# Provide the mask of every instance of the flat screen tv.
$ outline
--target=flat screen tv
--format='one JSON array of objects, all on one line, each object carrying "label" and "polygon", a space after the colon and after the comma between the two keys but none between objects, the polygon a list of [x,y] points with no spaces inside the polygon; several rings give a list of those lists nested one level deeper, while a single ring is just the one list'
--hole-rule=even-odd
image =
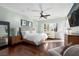
[{"label": "flat screen tv", "polygon": [[73,11],[70,18],[69,19],[70,28],[71,27],[79,26],[79,7],[77,10]]}]

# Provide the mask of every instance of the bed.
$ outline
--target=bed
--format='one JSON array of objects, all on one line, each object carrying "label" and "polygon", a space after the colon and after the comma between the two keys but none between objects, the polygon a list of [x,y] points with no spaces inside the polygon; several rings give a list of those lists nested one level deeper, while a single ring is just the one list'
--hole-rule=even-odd
[{"label": "bed", "polygon": [[33,29],[35,28],[30,28],[32,29],[28,28],[28,29],[24,27],[24,30],[22,27],[21,30],[22,40],[25,42],[39,46],[41,44],[43,44],[48,37],[46,33],[38,33]]}]

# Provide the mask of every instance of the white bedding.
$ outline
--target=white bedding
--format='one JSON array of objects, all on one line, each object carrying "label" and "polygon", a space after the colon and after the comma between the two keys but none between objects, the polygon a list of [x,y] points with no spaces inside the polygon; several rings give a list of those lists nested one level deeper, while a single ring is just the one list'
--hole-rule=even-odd
[{"label": "white bedding", "polygon": [[45,38],[46,40],[48,36],[46,35],[48,34],[42,33],[38,33],[32,32],[32,33],[28,31],[26,31],[22,32],[22,34],[23,38],[29,40],[29,41],[33,41],[36,45],[40,45],[44,40],[45,42]]}]

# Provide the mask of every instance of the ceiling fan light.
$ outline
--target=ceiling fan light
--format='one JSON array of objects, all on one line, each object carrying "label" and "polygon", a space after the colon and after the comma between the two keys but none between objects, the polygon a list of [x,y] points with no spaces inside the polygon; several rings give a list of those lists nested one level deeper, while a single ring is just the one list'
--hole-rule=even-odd
[{"label": "ceiling fan light", "polygon": [[45,21],[46,19],[42,17],[38,20],[41,21]]}]

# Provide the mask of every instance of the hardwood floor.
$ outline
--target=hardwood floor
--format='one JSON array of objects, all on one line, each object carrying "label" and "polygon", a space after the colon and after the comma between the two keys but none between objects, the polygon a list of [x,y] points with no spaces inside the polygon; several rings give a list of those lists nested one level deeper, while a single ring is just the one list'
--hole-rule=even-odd
[{"label": "hardwood floor", "polygon": [[9,47],[3,48],[5,49],[0,50],[0,55],[3,56],[48,56],[49,55],[47,51],[48,49],[56,47],[62,45],[62,42],[57,41],[59,42],[47,41],[46,43],[39,46],[35,46],[27,43],[23,43]]}]

